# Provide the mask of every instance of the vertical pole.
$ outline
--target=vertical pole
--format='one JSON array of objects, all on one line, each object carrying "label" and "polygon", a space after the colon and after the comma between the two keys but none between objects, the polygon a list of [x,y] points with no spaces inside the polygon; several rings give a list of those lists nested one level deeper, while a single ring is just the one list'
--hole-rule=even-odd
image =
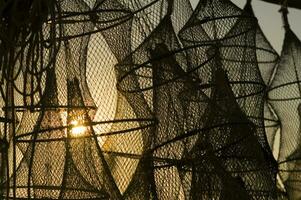
[{"label": "vertical pole", "polygon": [[[9,57],[7,85],[7,89],[6,93],[7,93],[6,103],[7,107],[6,112],[6,116],[5,116],[8,121],[8,128],[6,131],[7,134],[9,139],[12,139],[13,157],[13,162],[12,171],[13,177],[12,175],[13,181],[12,192],[13,196],[13,200],[17,199],[16,198],[16,153],[15,124],[15,118],[14,97],[14,89],[13,85],[14,73],[14,48],[13,46],[10,50]],[[10,194],[10,189],[7,195],[8,198]],[[9,177],[7,177],[7,181],[9,182]]]},{"label": "vertical pole", "polygon": [[[6,174],[8,178],[8,174],[7,172],[8,168],[7,164],[8,158],[7,153],[8,147],[8,145],[5,134],[3,137],[3,138],[0,139],[1,153],[0,176],[0,199],[4,198],[5,188],[5,183],[7,188],[8,187],[7,184],[8,182],[6,176]],[[6,180],[6,184],[5,182]]]},{"label": "vertical pole", "polygon": [[278,11],[282,13],[282,17],[284,28],[287,29],[290,27],[288,20],[288,12],[289,14],[287,7],[287,1],[284,1],[282,5],[280,10]]}]

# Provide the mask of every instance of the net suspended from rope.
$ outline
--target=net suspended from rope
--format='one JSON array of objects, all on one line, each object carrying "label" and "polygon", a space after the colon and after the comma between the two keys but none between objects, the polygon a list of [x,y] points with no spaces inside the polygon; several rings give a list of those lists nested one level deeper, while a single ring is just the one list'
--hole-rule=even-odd
[{"label": "net suspended from rope", "polygon": [[[180,49],[169,16],[162,20],[158,27],[153,32],[133,53],[116,66],[118,74],[118,88],[126,96],[132,98],[130,102],[138,102],[133,98],[141,98],[141,95],[145,100],[144,107],[148,107],[156,118],[158,123],[147,137],[145,144],[146,144],[137,169],[129,186],[124,195],[124,199],[147,199],[151,198],[160,199],[178,199],[184,193],[181,190],[181,181],[175,165],[181,157],[186,145],[180,141],[164,145],[160,147],[163,143],[185,133],[185,118],[183,108],[179,96],[185,86],[184,81],[181,75],[185,73],[181,67],[181,62],[185,62],[183,53],[174,54],[173,50]],[[144,115],[145,108],[136,107],[136,113],[142,113],[139,115]],[[179,65],[177,61],[182,58]],[[169,56],[164,60],[164,55]],[[152,150],[157,146],[157,150]]]},{"label": "net suspended from rope", "polygon": [[[63,1],[11,0],[1,5],[1,40],[0,47],[1,105],[4,109],[0,111],[1,132],[5,133],[0,142],[1,148],[0,199],[122,199],[126,200],[159,199],[276,199],[275,164],[268,143],[272,146],[278,121],[272,107],[265,100],[266,85],[270,84],[271,75],[278,57],[260,29],[248,3],[243,11],[227,0],[201,0],[194,12],[188,0],[73,0]],[[293,182],[298,175],[290,173],[287,183]],[[296,150],[291,156],[300,155]]]},{"label": "net suspended from rope", "polygon": [[[87,57],[90,35],[94,29],[94,25],[85,14],[90,12],[88,6],[82,1],[58,2],[60,14],[66,15],[59,20],[59,34],[54,37],[52,42],[60,45],[56,53],[56,58],[53,64],[46,65],[42,72],[45,81],[40,83],[42,96],[29,107],[24,102],[17,101],[17,106],[12,103],[18,112],[23,112],[23,116],[19,127],[15,134],[16,144],[11,144],[17,149],[11,155],[15,154],[17,160],[10,163],[9,172],[9,181],[6,181],[4,198],[10,198],[27,199],[31,198],[40,199],[48,198],[55,199],[106,199],[110,197],[114,199],[121,199],[120,185],[115,183],[116,175],[110,170],[102,153],[101,146],[109,135],[119,134],[140,135],[142,130],[148,128],[153,123],[153,119],[137,119],[129,106],[118,111],[123,113],[118,115],[125,118],[114,119],[116,110],[111,114],[113,108],[102,109],[103,116],[99,115],[98,106],[104,102],[95,92],[90,93],[89,89],[98,89],[99,84],[89,85],[86,75],[87,63],[91,59]],[[102,69],[95,63],[89,70],[94,69],[94,75],[99,74]],[[22,78],[27,75],[21,70],[20,77]],[[138,145],[143,146],[136,135]],[[108,74],[114,69],[107,68]],[[112,87],[111,94],[117,90]],[[122,107],[119,102],[117,108]],[[108,102],[110,106],[115,102]],[[31,76],[39,76],[38,73]],[[56,23],[51,21],[47,24]],[[23,87],[29,91],[28,87]]]},{"label": "net suspended from rope", "polygon": [[300,41],[289,26],[287,18],[287,8],[282,8],[285,30],[285,37],[282,51],[278,67],[269,90],[269,101],[275,110],[281,123],[281,131],[279,153],[279,159],[278,157],[280,175],[287,191],[289,199],[297,199],[301,197],[300,188],[300,155],[300,100],[300,71],[299,66],[301,49],[301,45]]},{"label": "net suspended from rope", "polygon": [[[156,150],[152,156],[157,155],[169,158],[168,156],[173,156],[165,153],[166,152],[174,152],[174,156],[178,155],[181,151],[177,148],[181,148],[180,141],[185,141],[184,139],[190,136],[185,134],[181,129],[181,121],[179,116],[183,115],[179,107],[168,112],[168,109],[172,109],[172,105],[176,105],[176,100],[178,95],[175,94],[171,96],[169,95],[177,91],[177,83],[188,77],[187,79],[191,79],[190,84],[197,89],[197,93],[201,94],[198,98],[194,97],[190,97],[189,92],[185,95],[186,103],[190,101],[191,105],[197,105],[193,109],[205,107],[204,104],[208,104],[208,100],[205,95],[199,90],[200,79],[195,78],[194,72],[193,70],[189,71],[189,60],[182,59],[186,57],[180,56],[191,48],[199,48],[197,50],[210,49],[209,45],[204,44],[197,46],[189,47],[184,50],[179,49],[178,41],[171,39],[173,31],[171,27],[170,22],[167,20],[162,22],[162,28],[164,23],[165,30],[161,30],[159,25],[152,35],[133,54],[133,55],[117,66],[117,71],[122,71],[119,86],[121,92],[137,94],[137,97],[141,92],[147,97],[149,104],[157,105],[158,106],[153,106],[158,120],[158,126],[157,135],[153,136],[155,141],[154,142]],[[164,166],[156,170],[156,165],[160,164],[155,160],[153,162],[155,166],[154,181],[146,178],[141,178],[142,174],[147,177],[146,173],[152,170],[152,167],[148,170],[138,173],[141,177],[137,176],[142,180],[149,180],[147,182],[136,185],[133,180],[132,191],[126,194],[135,196],[136,194],[140,198],[144,197],[145,193],[149,195],[149,192],[145,192],[149,189],[153,195],[161,197],[174,197],[172,195],[179,194],[177,187],[166,189],[160,185],[168,185],[169,181],[159,177],[164,177],[165,173]],[[184,162],[183,165],[184,170],[178,169],[170,170],[170,176],[177,176],[178,172],[184,178],[182,182],[184,189],[184,194],[189,198],[197,197],[197,195],[202,196],[202,192],[215,194],[218,197],[223,190],[221,184],[219,190],[215,191],[210,191],[213,187],[203,191],[190,191],[191,184],[193,171],[190,165]],[[255,174],[263,169],[266,173],[262,178],[266,188],[265,189],[261,188],[256,190],[248,188],[251,196],[265,198],[273,198],[275,189],[273,185],[274,181],[270,172],[270,166],[265,164],[265,160],[259,158],[261,164],[253,169]],[[192,126],[191,134],[197,138],[198,128],[202,127],[203,122],[201,123],[203,117],[198,112],[197,116],[191,115],[188,121],[195,121]],[[203,60],[198,67],[202,68],[207,66],[206,64],[211,61],[212,55],[208,53],[206,57],[196,57],[199,59],[203,58]],[[170,128],[163,128],[167,126],[175,126],[174,129],[178,126],[178,131],[173,131],[173,134],[168,135]],[[131,82],[137,78],[137,76],[140,87],[132,86]],[[258,151],[265,157],[265,152],[261,152],[263,148],[257,143]],[[175,120],[170,114],[174,112],[177,112]],[[182,148],[186,149],[188,144],[192,142],[187,141]],[[254,135],[254,131],[249,134],[253,136],[253,140],[258,141]],[[215,129],[210,124],[204,128]],[[147,163],[147,159],[145,160],[141,160],[141,165]],[[151,49],[150,59],[148,53],[147,49]],[[165,130],[163,135],[161,136],[160,129]],[[145,185],[144,187],[146,191],[139,191],[142,190],[141,185]],[[214,184],[219,185],[217,177]],[[235,180],[236,184],[241,185],[241,182]],[[170,99],[170,102],[165,105],[165,101]],[[223,126],[217,123],[216,127]],[[197,182],[194,187],[200,186]],[[174,88],[173,90],[167,89],[170,87]],[[247,170],[246,168],[240,170],[242,171]],[[205,174],[210,171],[206,171],[202,174]],[[158,39],[156,35],[161,35]],[[189,148],[185,151],[189,153]],[[166,166],[171,166],[167,162]],[[257,177],[253,173],[253,178]],[[157,75],[156,71],[161,72]],[[191,85],[188,89],[192,90]],[[165,115],[164,113],[169,113],[169,115]],[[223,165],[218,167],[222,169]],[[148,159],[152,159],[150,155]],[[228,174],[228,178],[232,176]],[[227,144],[224,144],[226,149]],[[207,166],[205,163],[203,167]],[[219,141],[215,141],[217,144]],[[191,147],[191,143],[188,147]],[[189,174],[189,168],[191,171]],[[162,67],[158,69],[157,67]],[[212,137],[214,138],[214,133]],[[197,169],[195,173],[197,173]],[[257,186],[251,185],[255,187]]]},{"label": "net suspended from rope", "polygon": [[[264,118],[262,114],[265,85],[261,77],[257,62],[257,55],[260,50],[256,45],[255,40],[258,25],[253,15],[250,15],[250,5],[246,6],[245,11],[241,10],[228,1],[200,1],[199,5],[189,21],[180,34],[180,37],[186,47],[189,47],[198,44],[203,44],[210,43],[214,47],[219,49],[219,54],[213,56],[220,57],[222,68],[227,71],[231,87],[237,102],[242,110],[246,115],[257,127],[256,135],[266,152],[270,155],[270,151],[265,136],[263,120]],[[206,65],[203,67],[199,67],[198,59],[205,54],[210,54],[209,49],[205,53],[196,48],[191,48],[188,55],[193,69],[195,69],[202,83],[205,93],[210,95],[212,83],[211,75],[212,71],[210,65]],[[266,57],[272,59],[265,60],[269,63],[275,62],[276,53]],[[268,47],[266,51],[263,48],[260,61],[264,62],[263,59],[265,54],[269,53]],[[263,62],[261,68],[264,70]],[[272,162],[273,158],[268,162]]]},{"label": "net suspended from rope", "polygon": [[[265,87],[258,68],[257,59],[261,64],[262,72],[267,78],[272,70],[274,64],[277,59],[277,55],[264,40],[257,48],[255,41],[255,37],[259,42],[260,36],[258,26],[251,12],[248,4],[243,12],[228,1],[201,1],[198,6],[192,17],[184,28],[180,33],[180,37],[186,47],[190,47],[196,44],[203,44],[210,43],[217,48],[219,48],[219,56],[221,60],[221,65],[227,72],[229,78],[229,82],[237,102],[250,121],[254,123],[257,129],[257,136],[260,142],[269,158],[266,170],[275,175],[275,164],[269,148],[265,138],[264,123],[263,125],[264,118],[262,110],[263,108],[263,99],[265,95]],[[199,67],[198,59],[206,53],[198,48],[191,48],[188,55],[190,59],[189,60],[201,80],[205,92],[210,95],[212,92],[212,70],[209,65]],[[267,181],[266,186],[271,192],[275,189],[269,186]],[[253,106],[260,106],[261,108],[256,110]],[[209,50],[207,50],[206,54],[209,54]],[[263,64],[266,60],[266,65]]]},{"label": "net suspended from rope", "polygon": [[[172,14],[173,26],[180,30],[182,25],[187,19],[190,14],[191,9],[189,1],[142,1],[134,0],[132,1],[122,1],[122,4],[131,9],[134,15],[132,20],[132,24],[130,24],[131,29],[129,28],[129,24],[121,24],[120,27],[103,32],[104,37],[108,43],[114,54],[118,60],[122,60],[125,55],[129,54],[146,39],[157,26],[168,11],[167,7],[168,5],[172,6],[174,15]],[[150,99],[145,99],[146,97],[140,94],[121,92],[126,98],[133,108],[138,117],[143,118],[153,116],[148,102],[146,102]],[[131,77],[131,81],[127,87],[139,88],[139,82],[135,77]],[[153,133],[143,134],[143,140],[145,145],[144,149],[146,149],[150,141],[149,136]],[[119,44],[125,44],[121,49]],[[126,159],[121,156],[117,156],[121,159]],[[112,41],[111,38],[115,38],[117,40]],[[136,181],[135,185],[140,181]],[[180,16],[175,14],[182,14]],[[138,158],[142,156],[139,154]],[[147,199],[147,196],[143,197]],[[114,142],[110,142],[111,144]]]}]

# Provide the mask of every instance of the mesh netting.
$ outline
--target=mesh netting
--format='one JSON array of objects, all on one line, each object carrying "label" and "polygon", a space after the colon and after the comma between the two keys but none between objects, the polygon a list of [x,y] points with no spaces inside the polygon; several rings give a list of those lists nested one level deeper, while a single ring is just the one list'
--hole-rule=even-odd
[{"label": "mesh netting", "polygon": [[301,197],[300,188],[300,157],[300,93],[300,69],[298,68],[300,61],[301,45],[300,41],[290,28],[287,19],[287,9],[282,9],[284,21],[285,31],[285,37],[282,51],[278,67],[269,90],[269,101],[275,110],[281,123],[281,129],[279,153],[279,169],[282,180],[288,193],[289,199],[297,199]]},{"label": "mesh netting", "polygon": [[[113,66],[117,60],[112,56],[103,37],[99,32],[117,25],[112,17],[123,17],[122,22],[127,21],[130,12],[120,12],[115,2],[115,10],[92,9],[83,1],[76,0],[72,1],[50,1],[50,5],[54,4],[58,7],[51,9],[47,3],[41,3],[37,9],[46,9],[50,12],[54,12],[55,17],[44,19],[43,24],[40,28],[43,32],[39,35],[50,34],[45,38],[40,38],[36,41],[30,41],[26,50],[20,49],[27,61],[23,67],[20,63],[24,62],[20,56],[20,61],[10,65],[14,67],[13,71],[16,78],[12,80],[7,79],[5,85],[16,84],[15,88],[20,94],[15,95],[15,102],[7,102],[6,108],[21,114],[20,124],[8,125],[10,137],[15,138],[16,144],[13,140],[8,152],[10,158],[8,172],[9,181],[4,184],[4,198],[30,199],[121,199],[121,192],[128,183],[120,177],[126,177],[129,170],[134,170],[137,161],[130,159],[112,159],[109,155],[104,155],[103,151],[133,151],[139,155],[143,145],[141,135],[154,124],[151,118],[138,118],[122,95],[117,95],[117,91],[114,86],[116,81]],[[100,19],[104,22],[101,29],[95,29],[95,19]],[[28,2],[28,6],[34,10],[37,2]],[[87,73],[97,77],[87,80]],[[115,148],[110,142],[120,142]],[[123,166],[121,171],[121,164],[127,163],[128,167]],[[129,148],[128,144],[133,144],[135,148]],[[100,17],[95,16],[95,13],[101,13]],[[2,55],[5,62],[7,55]],[[95,45],[99,45],[103,48],[96,48]],[[101,2],[101,6],[105,6],[105,2]],[[16,43],[23,41],[16,39]],[[107,50],[107,54],[100,54]],[[24,78],[28,82],[21,82]],[[126,17],[120,14],[127,13]],[[13,69],[4,69],[9,72]],[[99,78],[103,77],[103,83]],[[29,63],[31,68],[27,69]],[[109,4],[114,1],[107,1]],[[47,59],[48,54],[51,59]],[[37,49],[37,53],[33,48]]]},{"label": "mesh netting", "polygon": [[[258,23],[256,30],[256,47],[255,45],[258,66],[263,80],[266,86],[270,85],[273,77],[273,73],[279,60],[279,57],[277,53],[273,48],[265,36]],[[264,99],[264,123],[267,139],[271,149],[275,148],[274,147],[275,135],[280,126],[280,123],[276,114],[274,110],[268,101],[265,94]],[[254,13],[251,6],[248,2],[245,9],[248,13],[254,17]]]},{"label": "mesh netting", "polygon": [[[219,42],[225,42],[225,46],[219,46],[226,49],[220,50],[208,35],[202,28],[203,23],[194,23],[197,19],[195,18],[204,5],[201,3],[180,34],[180,38],[184,40],[185,49],[180,49],[180,45],[172,29],[170,18],[165,18],[141,46],[136,49],[133,54],[116,67],[120,75],[120,81],[119,86],[120,90],[135,98],[143,94],[148,104],[153,110],[158,122],[152,144],[154,151],[149,157],[148,170],[139,173],[133,180],[130,189],[126,194],[135,199],[143,198],[145,194],[152,196],[156,196],[160,199],[170,198],[174,199],[181,195],[189,199],[216,198],[244,198],[269,199],[273,198],[275,189],[274,164],[264,135],[263,116],[260,110],[248,109],[246,101],[259,103],[263,102],[264,86],[256,61],[256,48],[253,42],[256,32],[252,32],[249,26],[253,24],[251,16],[243,15],[241,10],[229,3],[214,1],[217,5],[211,6],[218,10],[231,10],[219,8],[225,6],[232,6],[235,14],[229,23],[220,23],[220,27],[216,28],[221,37],[226,37],[225,41],[219,40]],[[238,114],[236,119],[224,119],[225,124],[229,123],[238,124],[246,129],[250,129],[247,134],[240,137],[234,136],[232,140],[222,138],[219,134],[231,137],[233,127],[223,127],[223,118],[216,114],[210,117],[199,113],[205,113],[210,107],[208,103],[212,103],[214,83],[212,77],[216,76],[213,72],[216,65],[227,67],[227,74],[231,75],[231,64],[233,73],[231,78],[235,79],[232,84],[243,85],[249,84],[250,90],[248,94],[243,94],[246,88],[235,91],[235,87],[227,91],[233,96],[232,89],[242,96],[232,98],[231,104],[241,103],[242,105],[236,107]],[[235,63],[246,63],[242,58],[246,59],[245,55],[237,56],[232,54],[232,59],[238,60],[228,60],[224,58],[227,48],[238,51],[245,48],[249,55],[255,59],[250,61],[249,72],[255,80],[239,80],[240,75],[235,74],[241,65]],[[254,141],[253,145],[258,153],[241,152],[240,159],[230,161],[226,159],[221,162],[215,161],[221,156],[216,151],[220,148],[228,150],[221,151],[231,160],[240,148],[247,148],[247,144],[239,141],[248,138]],[[203,134],[198,129],[211,129],[211,141],[209,145],[215,146],[208,149],[206,144],[198,144],[198,139]],[[240,193],[237,197],[232,197],[227,188],[238,184]],[[253,164],[241,161],[247,157],[251,159],[252,155],[259,155],[253,159]],[[213,183],[207,188],[202,184],[205,180]],[[247,79],[251,76],[245,76],[245,70],[241,68],[241,76]],[[144,172],[154,170],[153,175],[150,177]],[[241,111],[249,112],[249,121]],[[246,175],[239,174],[240,171],[252,171]],[[138,185],[136,182],[139,178],[146,181]],[[175,159],[180,160],[174,164],[167,161]],[[229,25],[228,30],[222,30],[224,24]],[[188,158],[188,154],[196,154],[194,158]],[[220,172],[210,179],[215,170]],[[183,99],[180,104],[177,99],[180,95]],[[257,140],[257,136],[262,138],[261,145]],[[231,41],[231,45],[226,43],[228,36]],[[232,143],[237,144],[233,149],[229,147]],[[193,35],[190,27],[197,29]],[[246,26],[246,30],[234,30]],[[162,158],[162,163],[156,160],[157,157]],[[202,41],[191,41],[197,37]],[[212,78],[206,82],[202,79],[207,78]],[[233,45],[233,41],[237,41],[237,46]],[[245,123],[253,128],[246,128]],[[142,167],[146,168],[145,163],[141,163]],[[204,152],[199,153],[201,146]],[[178,182],[179,178],[182,183],[182,187]],[[208,117],[208,123],[203,122]],[[210,21],[208,15],[205,20]],[[192,37],[188,40],[185,36]],[[210,153],[211,148],[214,154]],[[265,160],[270,156],[269,161]],[[250,42],[245,44],[245,40]],[[194,115],[195,110],[198,114]],[[187,159],[191,161],[186,163]],[[181,165],[180,169],[177,165]],[[145,185],[142,189],[141,185]]]},{"label": "mesh netting", "polygon": [[[128,200],[171,199],[228,199],[275,199],[279,192],[276,187],[276,167],[269,145],[273,147],[278,121],[275,111],[283,119],[278,107],[271,98],[283,83],[277,83],[279,70],[283,68],[280,64],[271,87],[269,103],[265,101],[266,85],[270,85],[272,75],[278,56],[263,34],[249,4],[242,10],[227,0],[201,0],[194,12],[188,0],[52,0],[48,1],[31,0],[12,0],[0,5],[1,14],[0,47],[1,106],[0,117],[1,128],[0,199],[67,199],[71,200],[100,199]],[[300,175],[289,173],[286,184],[293,188],[299,187],[297,183],[291,184]],[[285,157],[298,158],[297,146],[293,146]],[[296,161],[288,162],[285,169],[292,169],[300,165]],[[300,41],[290,39],[288,47]],[[291,55],[290,50],[284,55]]]},{"label": "mesh netting", "polygon": [[[263,101],[265,94],[265,84],[260,76],[270,77],[274,64],[277,59],[277,54],[270,47],[262,35],[254,18],[251,13],[249,5],[246,6],[244,11],[242,11],[231,3],[227,1],[201,1],[189,21],[180,34],[181,39],[187,48],[197,44],[212,44],[213,48],[217,49],[214,54],[210,53],[211,48],[202,51],[200,48],[192,48],[188,54],[191,65],[191,70],[195,70],[197,75],[202,81],[202,86],[205,92],[209,96],[213,95],[213,72],[212,65],[201,66],[199,58],[205,54],[214,56],[214,59],[220,59],[219,64],[227,73],[230,85],[237,103],[241,110],[254,125],[256,131],[252,133],[256,135],[262,147],[258,146],[261,152],[264,148],[266,161],[262,160],[262,171],[266,170],[266,180],[262,180],[264,183],[260,186],[265,185],[266,189],[261,188],[257,188],[258,194],[253,194],[257,198],[272,198],[274,189],[270,184],[273,180],[269,179],[271,174],[275,173],[275,167],[271,153],[267,142],[265,138],[263,109]],[[256,169],[253,174],[249,174],[250,177],[256,177]],[[256,40],[261,43],[257,47],[255,42]],[[258,61],[260,64],[261,74],[260,73],[258,66]],[[267,194],[261,193],[266,190]]]}]

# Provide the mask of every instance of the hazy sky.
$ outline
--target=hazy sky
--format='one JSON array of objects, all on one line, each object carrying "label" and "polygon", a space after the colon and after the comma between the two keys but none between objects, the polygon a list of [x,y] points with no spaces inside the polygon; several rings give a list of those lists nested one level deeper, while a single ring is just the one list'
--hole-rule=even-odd
[{"label": "hazy sky", "polygon": [[[281,14],[277,11],[280,9],[280,6],[264,2],[257,0],[253,0],[252,3],[255,14],[259,21],[261,27],[269,40],[276,50],[280,53],[282,46],[283,39],[284,35],[284,30],[282,24]],[[301,26],[300,22],[301,18],[301,10],[293,9],[289,9],[289,21],[292,29],[300,39],[301,37]],[[246,0],[231,0],[240,7],[244,7]],[[199,0],[190,0],[195,7]]]}]

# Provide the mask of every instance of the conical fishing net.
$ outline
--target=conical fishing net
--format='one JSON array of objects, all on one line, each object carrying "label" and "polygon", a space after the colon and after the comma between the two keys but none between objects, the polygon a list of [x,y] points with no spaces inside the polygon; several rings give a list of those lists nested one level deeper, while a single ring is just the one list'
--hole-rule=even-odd
[{"label": "conical fishing net", "polygon": [[[273,72],[274,72],[279,60],[279,57],[277,53],[273,48],[265,36],[258,23],[256,30],[256,53],[257,61],[261,76],[267,87],[270,85],[273,77]],[[275,138],[276,133],[280,126],[280,123],[276,114],[274,110],[270,104],[267,99],[265,94],[264,99],[264,122],[265,130],[268,142],[273,151]],[[250,15],[254,16],[254,12],[251,6],[250,2],[246,4],[245,9]]]},{"label": "conical fishing net", "polygon": [[[67,199],[71,200],[98,199],[130,200],[169,199],[178,200],[218,199],[222,200],[259,199],[276,199],[279,192],[276,187],[276,167],[271,150],[278,125],[278,111],[273,101],[266,102],[266,85],[270,84],[278,56],[263,34],[249,4],[242,10],[227,0],[201,0],[194,11],[187,0],[10,0],[0,5],[0,65],[1,95],[0,106],[1,140],[0,169],[1,199]],[[287,177],[286,185],[299,177],[291,172]],[[291,157],[298,156],[299,152],[292,148]],[[271,86],[271,97],[278,87]],[[298,166],[298,162],[289,162],[288,166]],[[294,189],[298,186],[294,183],[289,186]],[[276,74],[273,84],[278,80]]]},{"label": "conical fishing net", "polygon": [[275,110],[281,123],[281,131],[279,153],[279,169],[282,180],[288,193],[289,199],[299,199],[301,194],[300,191],[300,155],[300,109],[300,71],[299,66],[300,61],[301,45],[300,41],[290,28],[287,19],[287,11],[284,7],[283,12],[285,31],[285,37],[278,67],[269,90],[269,101]]},{"label": "conical fishing net", "polygon": [[[2,75],[8,88],[6,92],[10,95],[10,85],[22,95],[15,95],[15,101],[7,102],[6,108],[11,110],[10,116],[16,117],[15,113],[23,113],[19,124],[8,125],[9,131],[7,138],[15,138],[8,150],[10,158],[8,171],[9,180],[4,183],[4,198],[33,199],[121,199],[121,191],[124,183],[114,180],[126,175],[117,170],[109,169],[108,161],[110,157],[105,158],[102,147],[109,136],[120,134],[127,137],[120,136],[119,140],[127,138],[123,145],[117,145],[121,147],[131,144],[136,140],[136,151],[140,152],[138,147],[143,145],[141,137],[142,131],[148,129],[154,121],[149,118],[137,119],[130,106],[126,104],[123,97],[116,101],[117,90],[114,86],[115,77],[113,66],[115,59],[109,54],[104,55],[96,54],[89,49],[91,34],[95,33],[92,39],[95,43],[106,44],[102,36],[98,34],[99,30],[95,30],[95,21],[91,20],[95,11],[91,11],[90,7],[83,1],[58,1],[49,3],[57,5],[55,9],[48,8],[48,3],[27,2],[29,7],[34,10],[35,6],[45,6],[50,12],[54,12],[54,18],[44,19],[41,30],[51,34],[44,38],[38,36],[44,36],[44,32],[37,32],[38,39],[34,41],[24,41],[30,47],[24,46],[25,50],[17,48],[12,50],[19,51],[21,55],[14,52],[19,60],[15,63],[10,63],[11,69],[5,68],[6,72]],[[95,83],[86,77],[89,72],[103,77],[110,91],[99,80]],[[111,10],[102,13],[108,22],[104,24],[109,24]],[[105,63],[97,62],[102,58],[98,56],[106,56],[107,59]],[[11,79],[4,79],[10,73],[17,78]],[[132,170],[137,162],[135,160],[130,162]],[[10,55],[2,54],[5,62]],[[23,42],[22,38],[16,38],[16,43]],[[105,47],[97,49],[105,50]],[[10,131],[15,127],[16,131]],[[98,93],[92,91],[97,89]]]},{"label": "conical fishing net", "polygon": [[[257,136],[261,145],[260,150],[265,152],[265,159],[260,160],[265,164],[261,165],[263,171],[267,171],[266,178],[261,185],[265,185],[267,194],[260,193],[264,190],[258,188],[257,199],[261,195],[266,196],[260,198],[273,198],[274,187],[270,187],[270,181],[274,182],[268,178],[275,175],[275,164],[265,135],[263,110],[265,93],[265,84],[262,78],[261,74],[269,77],[277,59],[277,54],[270,47],[259,33],[258,26],[250,10],[249,4],[243,12],[228,1],[201,1],[190,19],[182,31],[180,31],[180,38],[186,48],[190,49],[188,54],[191,70],[195,70],[196,74],[201,81],[201,86],[204,92],[209,96],[213,95],[213,70],[212,65],[200,65],[199,58],[205,54],[213,56],[213,60],[220,58],[220,65],[227,73],[230,85],[236,101],[242,111],[246,116],[254,125],[256,130],[253,134]],[[194,45],[211,44],[212,48],[216,48],[219,50],[212,53],[212,49],[207,49],[193,48]],[[260,47],[256,46],[255,40],[263,40]],[[258,67],[258,60],[260,64],[261,72]],[[254,171],[254,174],[249,176],[256,176]]]}]

